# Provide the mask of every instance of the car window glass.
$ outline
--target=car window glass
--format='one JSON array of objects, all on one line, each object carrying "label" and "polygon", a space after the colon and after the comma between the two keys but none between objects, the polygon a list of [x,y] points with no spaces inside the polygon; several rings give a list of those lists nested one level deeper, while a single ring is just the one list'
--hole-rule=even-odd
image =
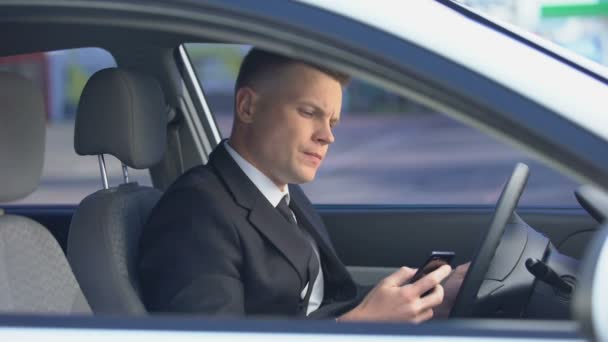
[{"label": "car window glass", "polygon": [[[318,204],[357,204],[494,205],[506,180],[517,162],[524,162],[531,167],[531,177],[520,202],[521,206],[556,207],[578,206],[573,193],[576,183],[515,148],[431,109],[355,78],[344,91],[341,122],[334,130],[335,140],[314,181],[302,186],[312,202]],[[229,137],[232,122],[234,85],[241,60],[250,47],[243,45],[213,44],[185,44],[206,97],[223,137]]]},{"label": "car window glass", "polygon": [[[38,85],[43,93],[47,115],[46,145],[43,171],[39,187],[29,196],[13,203],[32,204],[74,204],[102,187],[97,156],[80,156],[75,153],[73,145],[74,123],[77,105],[84,86],[93,73],[104,68],[116,66],[114,59],[107,51],[99,48],[82,48],[66,50],[0,57],[0,70],[18,72]],[[122,183],[121,163],[113,156],[105,156],[110,186]],[[147,185],[151,184],[149,172],[129,169],[130,180]]]}]

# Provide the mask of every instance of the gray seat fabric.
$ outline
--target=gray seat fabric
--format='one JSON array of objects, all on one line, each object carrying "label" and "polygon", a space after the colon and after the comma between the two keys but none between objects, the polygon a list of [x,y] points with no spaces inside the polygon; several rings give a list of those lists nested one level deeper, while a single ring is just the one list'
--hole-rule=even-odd
[{"label": "gray seat fabric", "polygon": [[137,280],[135,269],[135,260],[141,230],[151,210],[160,197],[160,191],[147,187],[141,187],[134,183],[130,183],[99,191],[85,198],[80,204],[72,220],[68,240],[68,257],[94,312],[98,314],[144,314],[146,310],[140,299]]},{"label": "gray seat fabric", "polygon": [[28,80],[17,74],[0,71],[0,202],[13,200],[21,198],[32,192],[38,185],[41,174],[44,158],[45,134],[45,117],[42,96],[39,90]]},{"label": "gray seat fabric", "polygon": [[162,159],[166,145],[167,112],[163,93],[159,83],[152,77],[136,72],[115,68],[110,68],[99,71],[91,76],[84,89],[79,102],[76,117],[74,146],[77,153],[81,155],[88,155],[111,154],[129,166],[138,169],[144,169],[156,164]]},{"label": "gray seat fabric", "polygon": [[3,214],[0,218],[0,311],[6,313],[31,313],[84,314],[92,312],[74,276],[62,250],[57,242],[47,229],[36,222],[24,217]]},{"label": "gray seat fabric", "polygon": [[[81,202],[72,219],[68,239],[68,257],[77,278],[95,314],[145,314],[146,310],[140,299],[135,268],[135,261],[141,230],[151,211],[162,194],[159,190],[128,182],[119,186],[100,190],[88,196]],[[92,76],[85,87],[77,112],[75,132],[75,150],[82,155],[92,155],[105,153],[113,155],[130,167],[143,169],[151,167],[162,159],[166,143],[166,130],[167,118],[163,94],[158,83],[150,77],[131,71],[113,68],[103,70]]]},{"label": "gray seat fabric", "polygon": [[[90,314],[90,308],[59,245],[49,231],[38,223],[25,217],[13,215],[4,215],[0,208],[0,312],[7,313],[67,314],[71,313]],[[42,94],[30,81],[16,74],[0,72],[0,201],[12,201],[26,196],[37,187],[42,170],[45,138],[45,117]]]}]

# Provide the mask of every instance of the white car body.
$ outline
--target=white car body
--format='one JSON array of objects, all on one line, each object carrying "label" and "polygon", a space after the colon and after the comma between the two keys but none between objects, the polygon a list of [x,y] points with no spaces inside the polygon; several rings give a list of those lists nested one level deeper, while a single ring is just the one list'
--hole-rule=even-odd
[{"label": "white car body", "polygon": [[[300,2],[326,10],[376,28],[431,51],[492,80],[551,110],[600,138],[608,141],[608,113],[605,106],[608,95],[608,86],[603,82],[570,66],[512,38],[476,23],[436,2],[424,0],[408,1],[394,1],[388,0],[366,1],[300,0]],[[251,322],[240,331],[195,331],[184,327],[174,330],[153,327],[155,319],[145,328],[138,328],[138,324],[127,328],[107,328],[119,320],[111,320],[107,325],[95,326],[95,318],[82,318],[85,327],[81,328],[76,324],[59,322],[55,328],[50,323],[36,328],[30,324],[21,327],[16,317],[13,325],[0,327],[0,338],[4,341],[35,340],[60,341],[162,341],[197,341],[209,339],[216,341],[391,341],[515,341],[546,339],[541,335],[534,335],[534,321],[527,326],[529,334],[490,334],[477,336],[447,323],[443,327],[441,322],[420,328],[412,328],[412,336],[388,333],[376,334],[378,329],[353,326],[337,332],[332,330],[333,322],[314,323],[306,322],[291,322],[295,326],[310,330],[305,333],[293,333],[282,330],[274,331],[267,325],[260,331],[250,331]],[[607,292],[599,290],[608,288],[608,247],[604,247],[596,274],[605,274],[595,278],[593,288],[600,301],[605,301]],[[608,80],[608,73],[601,67],[581,59],[539,40],[540,43],[552,48],[602,77]],[[593,317],[608,318],[608,305],[594,307]],[[460,119],[482,128],[488,127],[457,113],[453,114]],[[578,341],[582,337],[566,335],[563,340]],[[575,171],[561,165],[561,169],[578,176]],[[214,321],[206,321],[204,327],[214,326]],[[494,128],[489,130],[500,136],[502,132]],[[223,321],[220,326],[229,326],[231,321]],[[408,7],[415,7],[416,11],[409,11]],[[509,328],[494,330],[505,332]],[[588,177],[582,176],[582,180],[589,181]],[[271,324],[281,325],[282,320]],[[440,333],[431,332],[436,327]],[[483,325],[488,323],[472,321]],[[420,99],[427,102],[433,99]],[[573,322],[564,325],[577,325]]]},{"label": "white car body", "polygon": [[[412,2],[377,1],[371,2],[361,2],[306,0],[305,2],[352,18],[368,25],[376,27],[434,52],[500,83],[526,96],[603,137],[608,140],[608,116],[601,100],[608,97],[608,88],[600,85],[598,81],[585,76],[556,60],[548,61],[545,55],[533,48],[516,42],[512,38],[487,30],[479,30],[479,24],[472,22],[463,16],[455,15],[453,11],[434,1],[419,0]],[[560,75],[559,82],[553,82],[554,75]],[[408,11],[409,6],[416,6],[416,11]],[[527,70],[522,73],[514,73],[513,70]],[[557,45],[552,49],[561,50]],[[568,96],[555,96],[561,93]],[[605,70],[599,70],[606,76]]]}]

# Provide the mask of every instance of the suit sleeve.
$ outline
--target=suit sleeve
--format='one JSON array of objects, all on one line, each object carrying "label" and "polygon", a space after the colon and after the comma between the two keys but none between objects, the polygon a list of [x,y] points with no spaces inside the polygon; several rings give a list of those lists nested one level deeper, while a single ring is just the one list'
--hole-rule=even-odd
[{"label": "suit sleeve", "polygon": [[203,192],[192,189],[182,189],[165,194],[153,212],[144,229],[140,243],[138,263],[138,270],[141,292],[147,309],[152,312],[193,313],[212,315],[244,316],[244,303],[243,286],[240,275],[242,257],[238,234],[227,213],[219,204]]}]

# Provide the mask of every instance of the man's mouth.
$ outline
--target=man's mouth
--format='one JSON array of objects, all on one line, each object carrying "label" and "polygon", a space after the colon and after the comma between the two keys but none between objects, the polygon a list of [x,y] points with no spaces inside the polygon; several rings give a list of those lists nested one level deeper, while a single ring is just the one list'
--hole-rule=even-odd
[{"label": "man's mouth", "polygon": [[316,158],[320,161],[324,158],[319,154],[312,152],[304,152],[305,154]]}]

